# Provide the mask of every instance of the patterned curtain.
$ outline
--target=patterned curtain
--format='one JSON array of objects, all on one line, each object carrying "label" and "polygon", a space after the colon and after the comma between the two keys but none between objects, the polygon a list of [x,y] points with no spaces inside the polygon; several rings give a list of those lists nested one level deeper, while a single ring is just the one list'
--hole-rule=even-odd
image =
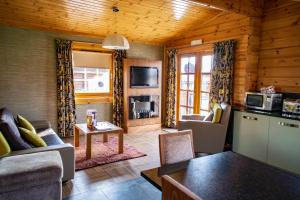
[{"label": "patterned curtain", "polygon": [[228,41],[224,41],[215,43],[214,46],[214,51],[213,66],[211,74],[211,82],[210,101],[211,103],[215,102],[219,103],[224,102],[231,104],[232,102],[232,88],[233,76],[234,56],[235,42],[234,40],[230,40]]},{"label": "patterned curtain", "polygon": [[58,119],[58,134],[62,137],[67,137],[73,135],[73,126],[75,123],[76,118],[75,113],[75,99],[74,94],[73,73],[72,62],[71,45],[71,41],[67,40],[61,40],[57,39],[56,42],[57,64],[57,97]]},{"label": "patterned curtain", "polygon": [[176,109],[175,109],[176,89],[176,53],[177,53],[176,49],[171,49],[167,51],[168,60],[167,71],[167,83],[166,105],[166,109],[165,126],[167,127],[174,128],[175,126],[175,113]]},{"label": "patterned curtain", "polygon": [[124,50],[115,50],[114,53],[114,73],[113,71],[114,78],[114,82],[113,89],[114,87],[113,94],[113,122],[116,126],[123,127],[124,108],[124,104],[123,100],[124,96],[123,85],[123,59],[126,58],[126,51]]}]

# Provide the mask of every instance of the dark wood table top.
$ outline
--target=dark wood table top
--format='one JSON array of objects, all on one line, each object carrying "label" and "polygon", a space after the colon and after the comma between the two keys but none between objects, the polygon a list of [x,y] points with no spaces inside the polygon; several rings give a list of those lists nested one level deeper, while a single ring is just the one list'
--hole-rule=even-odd
[{"label": "dark wood table top", "polygon": [[193,192],[204,200],[300,200],[300,177],[296,175],[287,172],[257,161],[232,152],[225,152],[209,156],[193,159],[189,161],[143,171],[141,175],[160,190],[161,188],[161,176],[167,174]]}]

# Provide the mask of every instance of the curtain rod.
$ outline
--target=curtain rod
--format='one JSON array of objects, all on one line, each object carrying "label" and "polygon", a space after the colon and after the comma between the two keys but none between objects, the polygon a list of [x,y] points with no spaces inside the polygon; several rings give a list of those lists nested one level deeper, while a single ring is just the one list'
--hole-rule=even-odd
[{"label": "curtain rod", "polygon": [[176,46],[166,47],[166,49],[182,49],[186,48],[199,47],[212,44],[214,43],[208,42],[207,43],[203,43],[205,44],[190,46],[192,45],[186,45]]}]

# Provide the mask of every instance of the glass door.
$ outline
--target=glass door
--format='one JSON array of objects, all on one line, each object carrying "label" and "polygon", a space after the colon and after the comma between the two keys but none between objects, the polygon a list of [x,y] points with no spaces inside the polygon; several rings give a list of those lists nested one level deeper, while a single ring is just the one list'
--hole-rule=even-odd
[{"label": "glass door", "polygon": [[181,120],[182,115],[191,114],[199,114],[205,116],[209,113],[209,101],[210,83],[212,63],[213,56],[209,54],[203,54],[198,53],[196,54],[181,55],[179,58],[179,64],[177,72],[177,116],[177,120]]},{"label": "glass door", "polygon": [[180,64],[180,70],[179,91],[179,97],[180,95],[179,102],[179,116],[181,116],[187,114],[193,114],[194,112],[194,97],[195,91],[194,93],[195,81],[195,71],[196,57],[192,55],[190,56],[185,56],[181,57]]},{"label": "glass door", "polygon": [[212,64],[212,55],[204,55],[202,56],[201,57],[201,68],[200,81],[201,79],[200,86],[201,84],[200,91],[200,115],[206,116],[208,114],[209,110],[209,103],[210,95],[209,97],[210,87],[211,72]]}]

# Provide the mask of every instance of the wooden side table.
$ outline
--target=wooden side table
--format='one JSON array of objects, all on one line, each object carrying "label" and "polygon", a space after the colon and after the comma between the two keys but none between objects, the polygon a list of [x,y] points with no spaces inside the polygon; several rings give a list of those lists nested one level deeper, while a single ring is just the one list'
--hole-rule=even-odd
[{"label": "wooden side table", "polygon": [[85,135],[86,139],[86,159],[91,159],[92,145],[91,146],[92,140],[92,135],[97,135],[102,134],[103,136],[103,140],[104,142],[108,142],[108,134],[118,134],[118,152],[119,154],[123,153],[123,133],[124,133],[123,129],[108,122],[98,122],[96,126],[103,127],[103,129],[101,128],[97,130],[92,130],[88,128],[86,123],[80,124],[75,124],[74,127],[74,143],[75,147],[79,147],[79,132],[83,133]]}]

